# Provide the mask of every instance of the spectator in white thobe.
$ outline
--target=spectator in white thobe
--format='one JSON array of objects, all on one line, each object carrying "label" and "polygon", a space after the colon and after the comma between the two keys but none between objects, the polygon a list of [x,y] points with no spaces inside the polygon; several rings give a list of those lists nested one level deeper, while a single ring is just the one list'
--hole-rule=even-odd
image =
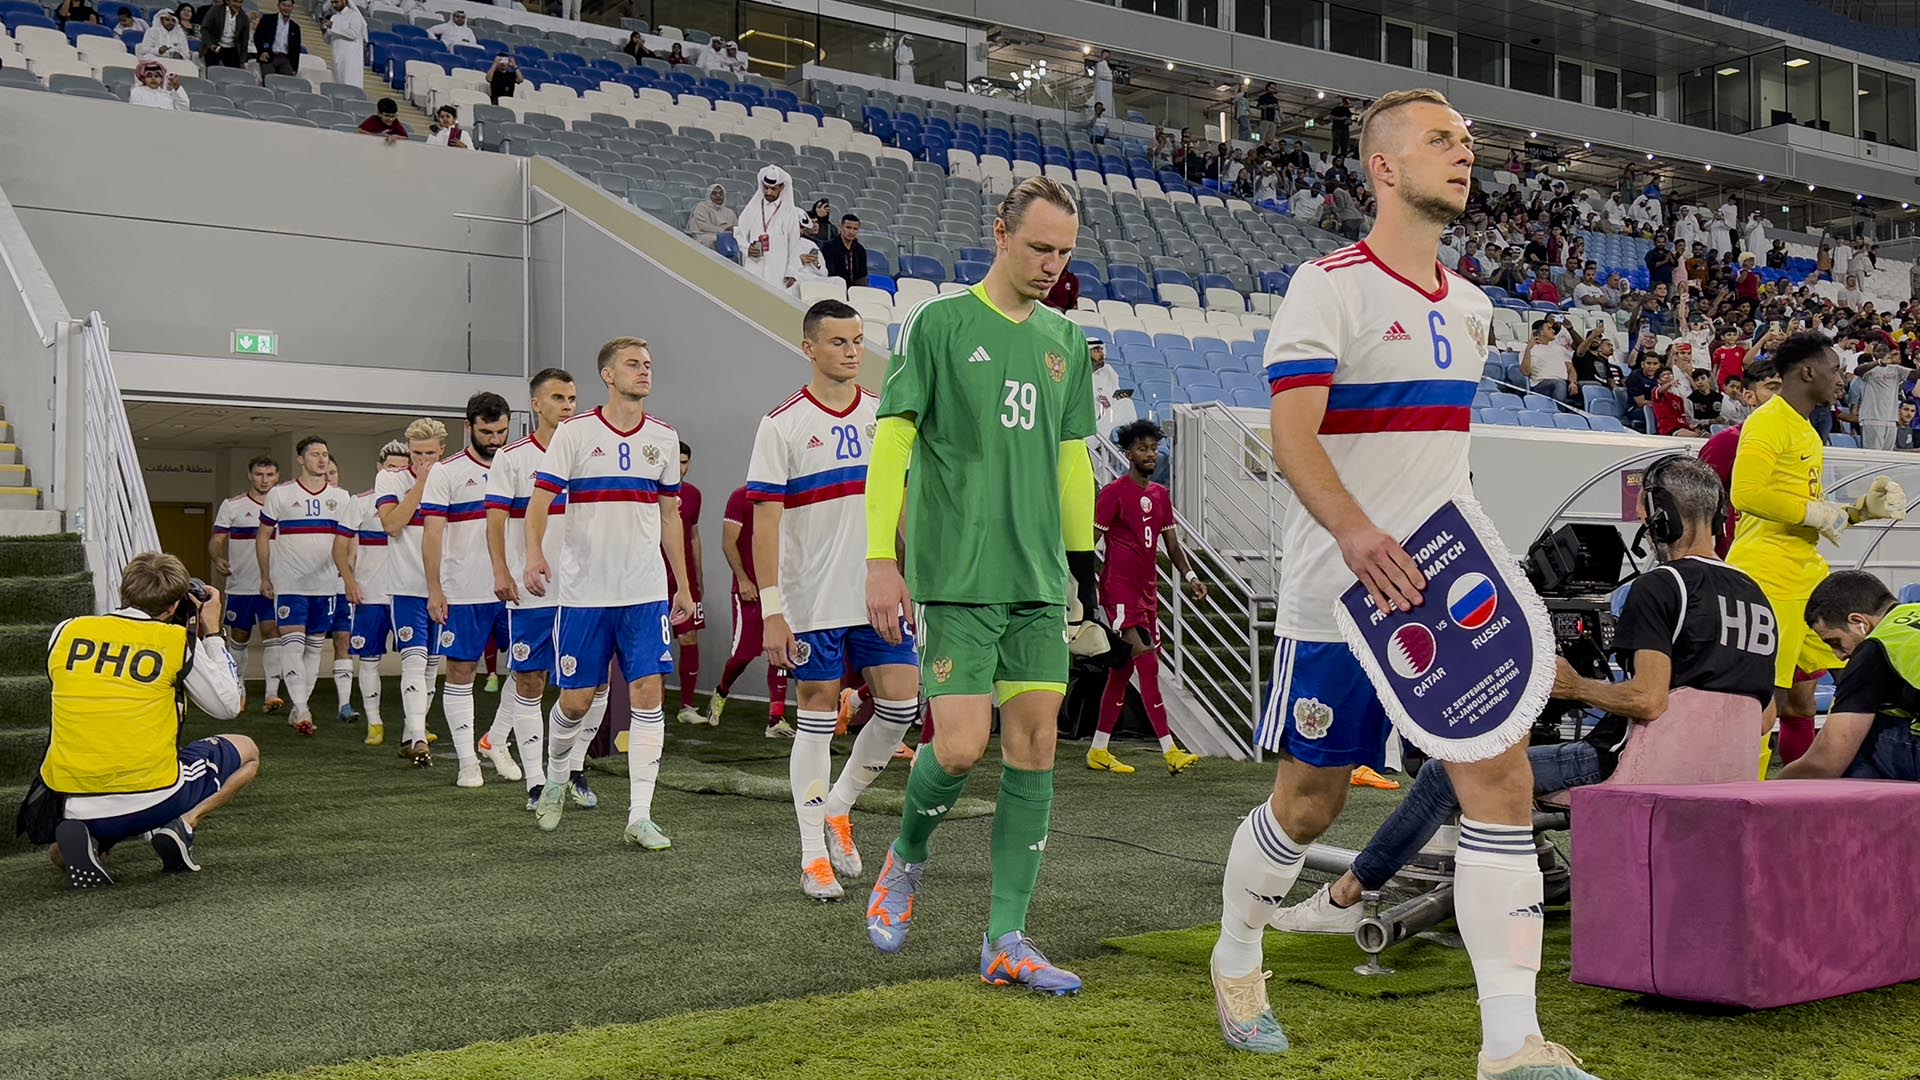
[{"label": "spectator in white thobe", "polygon": [[180,59],[191,59],[191,48],[185,33],[180,27],[175,10],[167,9],[160,13],[155,23],[144,34],[136,51],[139,57],[166,57]]},{"label": "spectator in white thobe", "polygon": [[902,34],[899,39],[894,55],[897,81],[911,83],[915,81],[914,63],[915,55],[910,43],[911,36]]},{"label": "spectator in white thobe", "polygon": [[363,86],[365,70],[365,51],[368,29],[364,15],[348,0],[332,0],[333,15],[325,22],[325,36],[332,53],[331,72],[333,82],[356,87]]},{"label": "spectator in white thobe", "polygon": [[[1707,224],[1707,247],[1723,257],[1732,250],[1734,232],[1738,225],[1737,212],[1731,203],[1723,203],[1714,216],[1710,217]],[[1757,259],[1760,253],[1756,253]]]},{"label": "spectator in white thobe", "polygon": [[793,291],[799,272],[801,214],[794,202],[789,173],[776,166],[766,166],[760,172],[760,197],[751,199],[740,212],[733,233],[742,253],[744,268],[779,290]]},{"label": "spectator in white thobe", "polygon": [[428,31],[430,35],[450,48],[462,47],[478,47],[477,37],[467,22],[465,10],[456,9],[450,13],[448,21],[432,28]]},{"label": "spectator in white thobe", "polygon": [[1115,115],[1114,94],[1114,74],[1111,64],[1111,52],[1103,49],[1093,67],[1093,102],[1104,105],[1107,114],[1110,118]]},{"label": "spectator in white thobe", "polygon": [[1742,250],[1756,254],[1756,258],[1764,258],[1767,251],[1768,239],[1766,231],[1766,223],[1759,210],[1751,212],[1741,231],[1742,239]]},{"label": "spectator in white thobe", "polygon": [[170,73],[156,58],[140,61],[136,74],[136,83],[130,90],[129,102],[133,105],[168,110],[190,111],[190,104],[187,92],[180,86],[179,77]]}]

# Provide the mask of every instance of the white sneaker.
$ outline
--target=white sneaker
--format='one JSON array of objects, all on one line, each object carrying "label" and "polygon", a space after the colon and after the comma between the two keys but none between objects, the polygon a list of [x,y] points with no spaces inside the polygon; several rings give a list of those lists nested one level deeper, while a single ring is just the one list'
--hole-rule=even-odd
[{"label": "white sneaker", "polygon": [[456,786],[464,788],[478,788],[483,786],[484,780],[480,766],[477,759],[461,765],[456,780]]},{"label": "white sneaker", "polygon": [[692,706],[683,706],[676,714],[677,722],[685,724],[702,725],[707,722],[704,714],[698,709]]},{"label": "white sneaker", "polygon": [[1358,903],[1344,909],[1335,906],[1331,900],[1330,885],[1322,885],[1306,902],[1278,909],[1269,919],[1268,926],[1284,932],[1318,934],[1343,935],[1355,933],[1365,916],[1362,904]]},{"label": "white sneaker", "polygon": [[770,739],[793,739],[796,733],[794,728],[786,720],[782,719],[764,728],[764,737]]},{"label": "white sneaker", "polygon": [[491,762],[502,779],[509,781],[519,781],[523,779],[522,769],[515,761],[509,749],[503,741],[501,745],[488,745],[481,750]]}]

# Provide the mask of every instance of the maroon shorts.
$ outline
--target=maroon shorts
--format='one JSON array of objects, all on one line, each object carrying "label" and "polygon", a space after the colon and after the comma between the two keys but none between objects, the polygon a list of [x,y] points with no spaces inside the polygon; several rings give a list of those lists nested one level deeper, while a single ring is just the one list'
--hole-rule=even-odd
[{"label": "maroon shorts", "polygon": [[732,595],[733,615],[733,634],[731,655],[735,658],[752,658],[764,651],[764,633],[761,604],[757,601],[743,601],[736,590]]},{"label": "maroon shorts", "polygon": [[671,631],[675,636],[702,631],[706,628],[703,601],[696,598],[694,614],[690,619],[672,622]]},{"label": "maroon shorts", "polygon": [[1159,641],[1157,606],[1102,603],[1111,627],[1116,633],[1131,628],[1140,628],[1145,634],[1149,644],[1158,647]]}]

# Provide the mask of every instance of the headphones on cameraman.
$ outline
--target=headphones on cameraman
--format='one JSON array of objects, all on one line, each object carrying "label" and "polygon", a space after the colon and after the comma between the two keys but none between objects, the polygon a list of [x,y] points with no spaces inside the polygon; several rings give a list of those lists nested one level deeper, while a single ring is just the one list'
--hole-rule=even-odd
[{"label": "headphones on cameraman", "polygon": [[[1662,473],[1676,461],[1688,459],[1691,455],[1675,453],[1661,457],[1648,466],[1642,476],[1642,490],[1648,501],[1648,511],[1644,527],[1646,534],[1659,544],[1669,546],[1679,541],[1684,534],[1685,522],[1677,500],[1661,481]],[[1717,538],[1723,538],[1728,527],[1729,509],[1726,493],[1722,489],[1711,522],[1712,533]]]}]

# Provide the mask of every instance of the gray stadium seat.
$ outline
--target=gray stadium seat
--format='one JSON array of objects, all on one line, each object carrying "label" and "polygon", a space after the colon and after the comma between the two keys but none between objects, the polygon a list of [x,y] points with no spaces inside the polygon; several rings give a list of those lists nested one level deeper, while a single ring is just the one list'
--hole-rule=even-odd
[{"label": "gray stadium seat", "polygon": [[0,68],[0,87],[8,87],[39,90],[47,89],[36,77],[23,68],[15,67]]}]

